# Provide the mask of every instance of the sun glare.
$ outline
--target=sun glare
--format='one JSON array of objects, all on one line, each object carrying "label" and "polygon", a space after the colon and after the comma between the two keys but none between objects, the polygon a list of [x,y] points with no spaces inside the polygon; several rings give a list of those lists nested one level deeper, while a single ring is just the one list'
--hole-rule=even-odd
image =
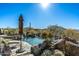
[{"label": "sun glare", "polygon": [[49,4],[50,3],[40,3],[43,8],[47,8]]}]

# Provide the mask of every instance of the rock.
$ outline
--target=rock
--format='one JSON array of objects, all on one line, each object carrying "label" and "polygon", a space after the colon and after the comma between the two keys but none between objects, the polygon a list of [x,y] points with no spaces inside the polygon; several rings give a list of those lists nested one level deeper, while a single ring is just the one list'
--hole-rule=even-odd
[{"label": "rock", "polygon": [[74,56],[79,56],[79,44],[77,44],[67,41],[65,45],[66,45],[65,49],[66,47],[65,52],[66,50],[65,54],[67,55]]},{"label": "rock", "polygon": [[61,51],[56,49],[56,51],[55,49],[53,55],[56,56],[64,56],[64,53]]},{"label": "rock", "polygon": [[52,55],[52,51],[46,49],[46,51],[45,49],[41,55],[42,56],[51,56]]},{"label": "rock", "polygon": [[31,52],[36,56],[40,56],[43,52],[44,50],[49,48],[50,46],[49,47],[50,43],[49,45],[50,42],[48,41],[44,41],[43,43],[36,46],[31,47]]},{"label": "rock", "polygon": [[68,40],[69,41],[65,41],[63,40],[61,41],[55,45],[55,49],[58,49],[64,52],[66,56],[79,56],[79,44],[77,44],[73,42]]},{"label": "rock", "polygon": [[10,56],[11,54],[11,48],[8,46],[4,46],[2,53],[2,56]]},{"label": "rock", "polygon": [[31,47],[31,53],[36,56],[40,56],[41,54],[41,47],[40,49],[37,45],[36,47]]}]

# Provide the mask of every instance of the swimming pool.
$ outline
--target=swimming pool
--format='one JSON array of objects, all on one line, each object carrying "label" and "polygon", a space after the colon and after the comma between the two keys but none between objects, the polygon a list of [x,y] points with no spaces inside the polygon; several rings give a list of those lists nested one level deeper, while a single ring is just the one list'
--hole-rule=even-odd
[{"label": "swimming pool", "polygon": [[35,46],[41,43],[43,43],[44,40],[39,38],[25,38],[25,41],[32,45],[33,46]]}]

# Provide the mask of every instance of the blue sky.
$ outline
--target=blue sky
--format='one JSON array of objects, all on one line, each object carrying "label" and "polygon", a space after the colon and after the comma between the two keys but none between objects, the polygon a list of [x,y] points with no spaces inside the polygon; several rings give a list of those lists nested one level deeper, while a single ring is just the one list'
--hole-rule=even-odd
[{"label": "blue sky", "polygon": [[37,3],[38,4],[34,3],[22,3],[24,4],[21,3],[17,4],[19,3],[14,4],[16,3],[12,4],[0,4],[0,28],[4,28],[9,27],[14,28],[18,27],[18,18],[20,14],[22,14],[24,19],[24,27],[28,27],[30,22],[31,22],[32,27],[37,28],[45,28],[50,25],[56,25],[56,24],[60,26],[62,26],[66,28],[70,28],[79,29],[79,4],[75,3],[77,4],[72,3],[68,4],[69,3],[65,3],[61,4],[63,3],[57,3],[59,4],[53,3],[49,4],[47,8],[43,8],[41,4]]}]

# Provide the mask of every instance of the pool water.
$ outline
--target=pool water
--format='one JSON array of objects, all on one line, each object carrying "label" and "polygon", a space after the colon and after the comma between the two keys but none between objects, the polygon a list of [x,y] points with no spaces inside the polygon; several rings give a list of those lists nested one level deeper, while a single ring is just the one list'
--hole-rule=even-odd
[{"label": "pool water", "polygon": [[27,40],[27,38],[24,40],[33,46],[35,46],[41,43],[43,43],[44,40],[39,38],[28,38]]}]

